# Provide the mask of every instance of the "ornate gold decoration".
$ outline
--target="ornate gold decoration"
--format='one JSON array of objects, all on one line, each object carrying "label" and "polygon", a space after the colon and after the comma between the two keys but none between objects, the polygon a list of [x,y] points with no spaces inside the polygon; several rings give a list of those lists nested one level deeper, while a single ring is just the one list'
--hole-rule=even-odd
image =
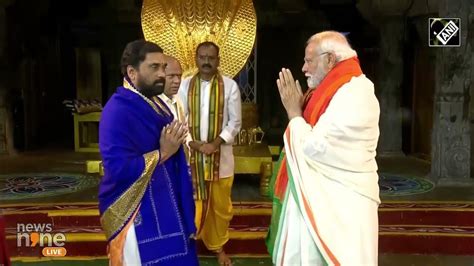
[{"label": "ornate gold decoration", "polygon": [[183,70],[183,77],[190,76],[197,71],[195,64],[195,50],[198,44],[205,41],[214,41],[220,48],[220,72],[227,76],[234,77],[244,66],[252,50],[256,35],[256,15],[252,0],[144,0],[142,8],[142,29],[146,40],[157,43],[164,49],[165,53],[174,56],[181,62]]},{"label": "ornate gold decoration", "polygon": [[270,188],[270,181],[272,174],[272,163],[266,162],[262,162],[261,167],[260,187],[260,195],[267,197],[269,196]]},{"label": "ornate gold decoration", "polygon": [[105,234],[108,239],[120,230],[121,230],[131,216],[136,210],[140,203],[148,185],[152,175],[158,163],[159,156],[159,151],[155,150],[144,155],[145,167],[140,177],[103,213],[100,219],[103,229],[104,227]]},{"label": "ornate gold decoration", "polygon": [[259,127],[257,127],[249,129],[249,145],[256,143],[262,143],[263,138],[265,134],[263,130]]}]

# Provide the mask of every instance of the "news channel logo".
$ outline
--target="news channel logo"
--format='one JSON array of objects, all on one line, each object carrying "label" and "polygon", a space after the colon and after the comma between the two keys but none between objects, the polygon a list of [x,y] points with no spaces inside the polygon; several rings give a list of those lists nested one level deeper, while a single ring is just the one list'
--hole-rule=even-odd
[{"label": "news channel logo", "polygon": [[429,18],[429,47],[459,47],[461,44],[461,35],[460,18]]},{"label": "news channel logo", "polygon": [[65,257],[67,252],[65,247],[66,237],[65,233],[53,232],[53,227],[51,223],[31,224],[32,223],[25,224],[21,223],[17,223],[17,247],[41,247],[43,256],[48,257]]}]

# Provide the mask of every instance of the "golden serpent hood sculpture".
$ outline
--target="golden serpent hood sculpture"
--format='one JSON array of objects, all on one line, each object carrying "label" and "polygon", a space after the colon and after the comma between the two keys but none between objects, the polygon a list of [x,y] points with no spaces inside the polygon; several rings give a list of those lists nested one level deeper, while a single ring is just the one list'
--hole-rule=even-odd
[{"label": "golden serpent hood sculpture", "polygon": [[198,44],[205,41],[214,41],[220,48],[220,70],[222,74],[233,77],[240,72],[252,51],[256,35],[256,15],[252,0],[144,0],[141,15],[143,32],[146,40],[159,44],[166,54],[174,56],[181,62],[183,70],[183,77],[194,74],[197,70],[195,63],[195,50]]}]

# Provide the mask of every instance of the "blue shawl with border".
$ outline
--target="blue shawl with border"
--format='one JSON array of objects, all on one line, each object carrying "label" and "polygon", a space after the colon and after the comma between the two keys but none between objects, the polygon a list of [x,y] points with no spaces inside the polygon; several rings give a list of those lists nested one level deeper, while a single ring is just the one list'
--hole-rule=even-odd
[{"label": "blue shawl with border", "polygon": [[172,114],[163,102],[159,98],[156,102],[148,101],[135,91],[124,87],[119,87],[116,92],[109,100],[103,110],[99,128],[99,147],[103,162],[105,174],[101,181],[99,189],[99,208],[101,216],[101,222],[109,241],[113,239],[124,227],[137,211],[134,223],[142,264],[163,262],[175,258],[187,256],[196,257],[195,250],[190,247],[190,238],[196,231],[194,223],[195,205],[194,207],[192,181],[182,146],[173,156],[163,163],[159,163],[160,135],[163,128],[173,120]]}]

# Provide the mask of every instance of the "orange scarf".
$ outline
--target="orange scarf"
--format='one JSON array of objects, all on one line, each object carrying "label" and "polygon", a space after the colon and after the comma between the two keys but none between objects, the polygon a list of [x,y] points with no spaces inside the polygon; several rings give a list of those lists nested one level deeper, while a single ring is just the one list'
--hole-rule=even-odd
[{"label": "orange scarf", "polygon": [[[315,90],[309,90],[305,96],[305,102],[303,114],[303,119],[313,127],[314,127],[323,113],[324,113],[333,97],[340,87],[351,80],[354,77],[360,76],[362,73],[359,63],[358,57],[353,57],[346,60],[339,62],[325,77]],[[277,174],[277,178],[275,182],[274,195],[282,201],[288,184],[288,174],[287,170],[286,157],[283,157]]]}]

